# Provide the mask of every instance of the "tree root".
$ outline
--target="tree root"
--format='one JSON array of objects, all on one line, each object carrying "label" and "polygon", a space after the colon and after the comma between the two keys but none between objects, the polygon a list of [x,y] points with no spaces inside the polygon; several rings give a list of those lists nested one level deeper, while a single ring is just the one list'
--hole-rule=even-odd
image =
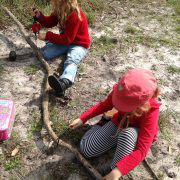
[{"label": "tree root", "polygon": [[58,137],[53,130],[50,124],[49,118],[48,105],[49,98],[48,91],[48,85],[47,78],[51,72],[51,70],[47,62],[45,61],[44,60],[41,53],[37,47],[32,40],[31,40],[29,35],[25,30],[23,26],[13,14],[5,7],[1,6],[4,11],[9,15],[19,28],[20,32],[24,38],[30,46],[34,52],[38,59],[42,64],[44,68],[45,72],[45,74],[43,82],[42,102],[42,108],[43,120],[46,128],[50,136],[53,140],[54,141],[60,145],[65,147],[75,154],[76,157],[86,169],[94,179],[99,180],[103,179],[102,178],[101,174],[96,170],[94,168],[79,152],[78,150],[71,145],[58,138]]}]

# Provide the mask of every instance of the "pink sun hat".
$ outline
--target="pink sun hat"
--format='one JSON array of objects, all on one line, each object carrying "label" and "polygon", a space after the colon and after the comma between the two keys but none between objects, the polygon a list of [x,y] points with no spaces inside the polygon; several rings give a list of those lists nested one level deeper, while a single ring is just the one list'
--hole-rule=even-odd
[{"label": "pink sun hat", "polygon": [[112,91],[114,91],[112,97],[112,102],[114,106],[118,111],[125,112],[131,112],[137,108],[139,106],[150,100],[154,94],[157,88],[157,85],[156,80],[152,72],[148,70],[140,68],[136,68],[127,72],[119,81],[117,87]]}]

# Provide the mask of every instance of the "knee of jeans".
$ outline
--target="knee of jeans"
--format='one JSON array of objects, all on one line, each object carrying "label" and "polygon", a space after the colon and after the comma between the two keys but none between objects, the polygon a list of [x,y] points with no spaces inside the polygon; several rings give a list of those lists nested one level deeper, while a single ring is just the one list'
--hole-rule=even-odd
[{"label": "knee of jeans", "polygon": [[68,53],[67,58],[68,59],[64,62],[70,63],[73,63],[77,65],[79,65],[81,62],[83,58],[79,55],[77,54],[69,55]]},{"label": "knee of jeans", "polygon": [[52,59],[49,55],[46,50],[42,51],[41,50],[43,58],[47,61],[51,60]]},{"label": "knee of jeans", "polygon": [[71,59],[67,59],[64,63],[64,65],[67,65],[65,66],[73,64],[74,66],[78,66],[79,64],[75,61]]}]

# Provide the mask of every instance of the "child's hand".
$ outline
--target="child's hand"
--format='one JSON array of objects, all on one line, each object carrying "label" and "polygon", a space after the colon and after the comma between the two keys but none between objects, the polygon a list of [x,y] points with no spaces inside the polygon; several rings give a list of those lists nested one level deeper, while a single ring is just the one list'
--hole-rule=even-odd
[{"label": "child's hand", "polygon": [[38,9],[32,8],[32,10],[31,14],[34,18],[35,15],[37,19],[38,18],[40,17],[40,11]]},{"label": "child's hand", "polygon": [[112,170],[109,174],[102,178],[104,179],[101,180],[119,180],[119,179],[122,175],[118,168],[116,168]]},{"label": "child's hand", "polygon": [[76,128],[81,126],[83,123],[81,119],[79,118],[77,119],[75,119],[69,126],[69,128],[76,129]]},{"label": "child's hand", "polygon": [[46,33],[41,33],[39,32],[37,37],[38,37],[39,40],[43,40],[44,41],[46,37]]}]

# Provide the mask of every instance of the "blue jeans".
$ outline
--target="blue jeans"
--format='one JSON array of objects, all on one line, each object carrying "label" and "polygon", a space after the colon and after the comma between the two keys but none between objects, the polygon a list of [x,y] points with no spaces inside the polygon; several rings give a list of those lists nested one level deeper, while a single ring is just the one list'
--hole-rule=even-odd
[{"label": "blue jeans", "polygon": [[45,48],[44,46],[41,50],[43,56],[45,60],[49,61],[60,56],[60,55],[67,54],[64,64],[64,69],[63,74],[59,77],[60,79],[65,78],[69,80],[73,83],[75,80],[76,75],[78,66],[79,66],[82,61],[82,60],[86,55],[88,51],[89,50],[81,46],[73,45],[58,45],[47,42]]}]

